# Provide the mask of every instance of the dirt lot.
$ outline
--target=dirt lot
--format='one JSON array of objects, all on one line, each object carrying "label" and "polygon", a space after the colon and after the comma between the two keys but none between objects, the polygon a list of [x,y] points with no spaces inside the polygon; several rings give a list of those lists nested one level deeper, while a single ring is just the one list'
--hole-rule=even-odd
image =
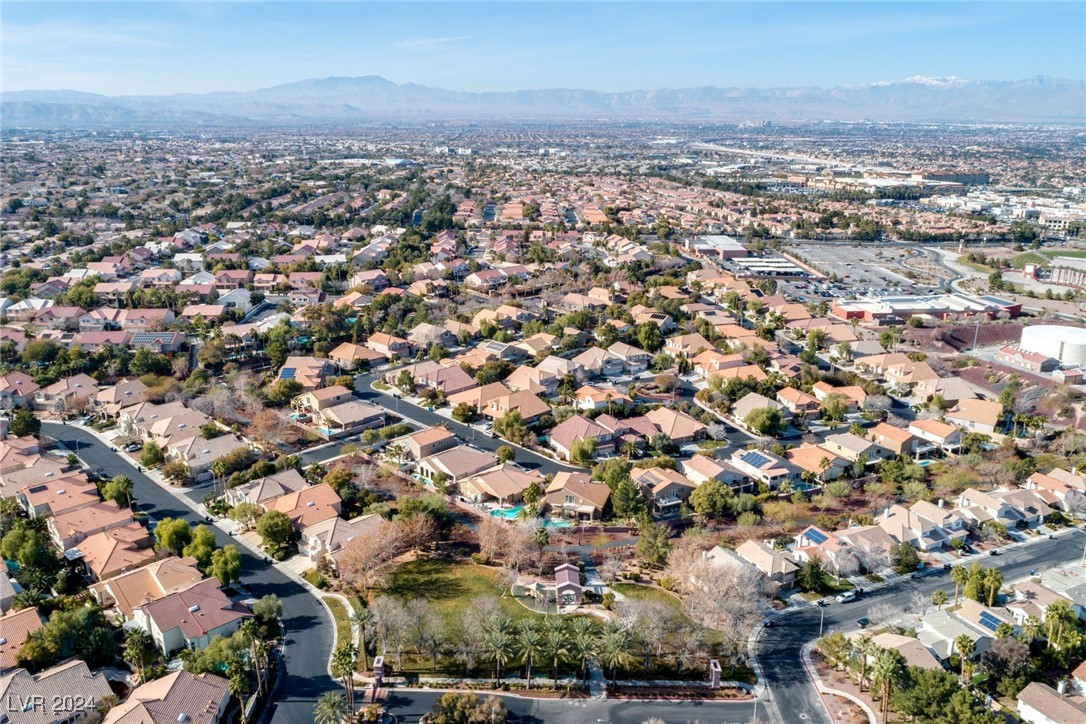
[{"label": "dirt lot", "polygon": [[998,344],[1016,344],[1021,338],[1021,330],[1024,325],[1020,322],[983,322],[978,326],[974,324],[943,325],[930,327],[916,328],[905,326],[903,334],[906,342],[914,344],[917,349],[928,353],[949,354],[972,348],[975,336],[978,345],[982,347]]}]

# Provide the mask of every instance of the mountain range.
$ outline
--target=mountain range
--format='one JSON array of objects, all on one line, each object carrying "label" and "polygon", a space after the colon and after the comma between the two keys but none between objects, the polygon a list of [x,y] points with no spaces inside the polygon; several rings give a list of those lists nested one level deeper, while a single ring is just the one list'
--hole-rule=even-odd
[{"label": "mountain range", "polygon": [[749,120],[1008,123],[1086,123],[1086,94],[1082,81],[1039,76],[1015,81],[970,81],[957,78],[916,78],[854,86],[774,88],[708,87],[610,92],[577,89],[550,89],[501,92],[458,92],[409,83],[398,84],[378,76],[315,78],[251,91],[192,94],[110,96],[66,90],[11,91],[0,94],[0,120],[6,128],[66,128],[85,127],[345,124],[378,121],[489,120],[572,120],[738,122]]}]

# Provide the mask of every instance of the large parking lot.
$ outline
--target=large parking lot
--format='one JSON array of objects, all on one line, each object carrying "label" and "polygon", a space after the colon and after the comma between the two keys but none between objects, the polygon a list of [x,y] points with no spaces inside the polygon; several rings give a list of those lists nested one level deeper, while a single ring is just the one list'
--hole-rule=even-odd
[{"label": "large parking lot", "polygon": [[796,253],[814,267],[828,276],[835,274],[848,293],[860,296],[885,296],[928,292],[925,281],[916,271],[902,265],[902,261],[916,252],[910,249],[875,245],[805,244],[794,247]]}]

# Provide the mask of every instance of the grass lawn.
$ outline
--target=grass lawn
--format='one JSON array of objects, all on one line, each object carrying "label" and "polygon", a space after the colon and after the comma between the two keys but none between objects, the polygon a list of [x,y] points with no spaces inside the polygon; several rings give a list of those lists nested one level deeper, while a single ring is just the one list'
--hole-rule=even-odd
[{"label": "grass lawn", "polygon": [[458,625],[459,617],[476,597],[486,595],[498,597],[504,611],[511,619],[516,620],[538,616],[515,601],[500,584],[497,570],[473,564],[439,558],[415,560],[399,565],[389,574],[388,585],[382,592],[404,598],[424,598],[435,606],[447,626],[454,627]]},{"label": "grass lawn", "polygon": [[634,600],[644,600],[657,601],[677,610],[682,611],[681,601],[677,597],[666,591],[638,584],[624,583],[615,583],[609,587],[628,598]]},{"label": "grass lawn", "polygon": [[337,635],[337,642],[342,641],[350,641],[352,635],[349,615],[346,607],[340,599],[328,596],[322,597],[322,599],[331,611],[335,623]]}]

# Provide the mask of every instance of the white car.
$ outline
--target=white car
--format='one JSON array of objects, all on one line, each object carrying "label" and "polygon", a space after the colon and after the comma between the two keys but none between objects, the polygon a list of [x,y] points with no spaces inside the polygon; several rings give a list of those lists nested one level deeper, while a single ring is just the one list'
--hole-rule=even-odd
[{"label": "white car", "polygon": [[854,590],[849,590],[837,595],[835,598],[836,601],[840,603],[845,603],[853,601],[857,598],[857,594]]}]

